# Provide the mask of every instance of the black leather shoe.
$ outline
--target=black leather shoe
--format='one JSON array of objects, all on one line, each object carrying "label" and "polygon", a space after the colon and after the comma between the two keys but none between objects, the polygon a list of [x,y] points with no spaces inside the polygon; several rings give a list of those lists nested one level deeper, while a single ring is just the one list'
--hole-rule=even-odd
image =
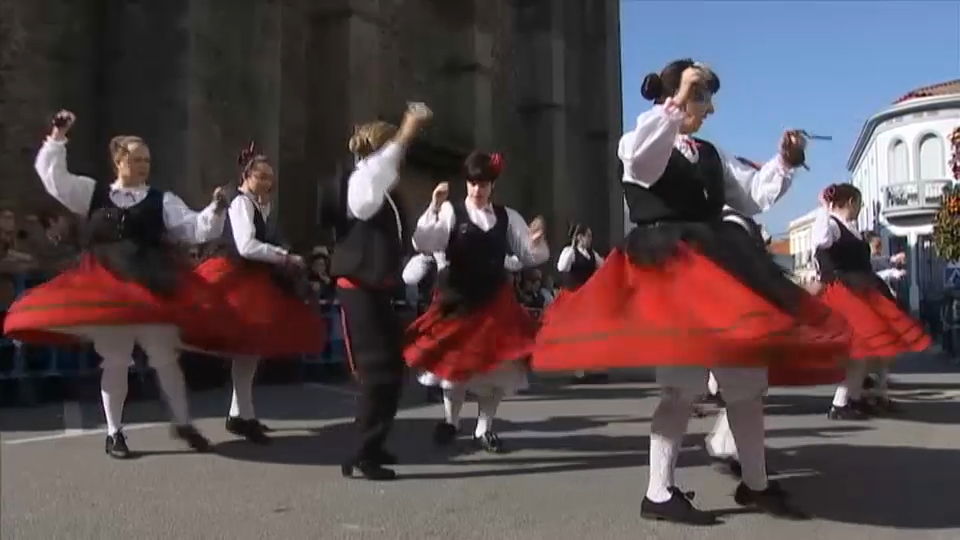
[{"label": "black leather shoe", "polygon": [[694,492],[683,492],[679,488],[671,487],[671,499],[656,504],[645,496],[641,504],[641,517],[649,520],[664,521],[682,524],[703,526],[720,524],[720,522],[714,513],[696,509],[691,502],[694,497]]},{"label": "black leather shoe", "polygon": [[127,445],[125,437],[121,430],[112,435],[107,435],[105,442],[105,453],[111,457],[118,459],[126,459],[130,457],[130,451]]},{"label": "black leather shoe", "polygon": [[789,497],[779,483],[768,482],[768,487],[762,491],[755,491],[750,489],[743,483],[739,484],[734,495],[735,502],[741,506],[755,508],[770,516],[792,520],[809,520],[810,516],[789,504]]},{"label": "black leather shoe", "polygon": [[353,478],[354,471],[358,471],[362,478],[373,481],[388,481],[396,479],[398,475],[394,470],[384,467],[371,461],[356,461],[346,463],[341,466],[341,472],[343,477],[348,478]]},{"label": "black leather shoe", "polygon": [[442,422],[436,425],[433,434],[433,441],[436,446],[447,446],[453,443],[457,437],[458,433],[458,428],[450,423]]},{"label": "black leather shoe", "polygon": [[832,406],[827,415],[828,419],[835,420],[855,420],[860,421],[868,419],[868,416],[859,408],[852,403],[842,407]]},{"label": "black leather shoe", "polygon": [[488,430],[480,436],[474,438],[475,443],[484,451],[497,454],[505,452],[504,444],[497,434]]},{"label": "black leather shoe", "polygon": [[210,441],[205,437],[192,425],[178,425],[171,427],[171,436],[176,439],[184,441],[193,449],[198,452],[204,453],[210,451]]},{"label": "black leather shoe", "polygon": [[238,417],[227,417],[225,424],[226,430],[231,433],[256,444],[265,445],[270,444],[272,440],[263,430],[260,423],[254,419],[242,419]]},{"label": "black leather shoe", "polygon": [[398,460],[396,456],[390,452],[385,450],[381,449],[374,454],[369,461],[381,465],[392,466],[398,464]]}]

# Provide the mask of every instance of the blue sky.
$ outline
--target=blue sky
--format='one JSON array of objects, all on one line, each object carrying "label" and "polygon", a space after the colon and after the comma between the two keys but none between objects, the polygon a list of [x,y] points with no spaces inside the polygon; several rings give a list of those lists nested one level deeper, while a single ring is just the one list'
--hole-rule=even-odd
[{"label": "blue sky", "polygon": [[773,156],[783,129],[798,128],[835,137],[832,142],[812,142],[807,154],[811,171],[799,174],[789,194],[761,219],[773,234],[785,232],[789,221],[811,209],[822,186],[847,179],[846,162],[864,121],[901,95],[917,87],[960,78],[960,2],[919,2],[854,1],[848,2],[701,1],[697,2],[637,0],[622,0],[621,11],[623,106],[625,127],[634,125],[637,115],[651,105],[640,97],[640,84],[645,73],[658,70],[671,60],[688,57],[708,63],[721,76],[722,88],[715,100],[717,113],[708,120],[700,135],[729,152],[762,162]]}]

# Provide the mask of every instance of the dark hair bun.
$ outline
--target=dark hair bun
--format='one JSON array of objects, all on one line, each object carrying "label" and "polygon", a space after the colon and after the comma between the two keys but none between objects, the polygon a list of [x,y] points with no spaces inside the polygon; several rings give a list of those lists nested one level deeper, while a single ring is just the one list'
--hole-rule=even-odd
[{"label": "dark hair bun", "polygon": [[664,89],[663,81],[657,73],[650,73],[644,77],[641,87],[641,94],[643,98],[649,101],[654,101],[660,98]]}]

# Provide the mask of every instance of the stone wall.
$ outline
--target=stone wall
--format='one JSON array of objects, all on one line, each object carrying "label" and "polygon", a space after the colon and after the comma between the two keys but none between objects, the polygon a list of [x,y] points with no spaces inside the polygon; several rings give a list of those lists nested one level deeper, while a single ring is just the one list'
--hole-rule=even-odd
[{"label": "stone wall", "polygon": [[255,138],[276,163],[280,179],[277,201],[288,236],[303,247],[316,237],[317,185],[347,158],[345,144],[354,124],[376,118],[398,120],[407,100],[425,100],[437,112],[433,125],[424,133],[425,149],[408,160],[400,190],[410,209],[420,211],[437,181],[453,180],[455,194],[463,188],[452,162],[475,146],[504,153],[506,172],[497,187],[498,198],[528,215],[542,214],[549,220],[554,245],[560,245],[568,220],[579,219],[593,226],[599,241],[615,235],[612,202],[620,197],[614,169],[616,139],[620,130],[617,0],[572,0],[568,2],[487,0],[180,0],[115,2],[108,0],[48,0],[44,2],[0,1],[0,182],[4,197],[23,202],[45,200],[32,169],[32,158],[50,113],[64,105],[81,117],[71,143],[71,168],[105,179],[111,176],[105,148],[110,135],[132,132],[146,137],[154,153],[154,184],[174,190],[195,207],[205,204],[213,187],[236,180],[236,154],[246,141]]}]

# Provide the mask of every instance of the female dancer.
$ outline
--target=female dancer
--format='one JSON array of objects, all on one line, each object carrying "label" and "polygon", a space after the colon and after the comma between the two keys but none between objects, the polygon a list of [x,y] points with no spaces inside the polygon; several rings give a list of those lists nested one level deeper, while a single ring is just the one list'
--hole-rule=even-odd
[{"label": "female dancer", "polygon": [[[872,267],[876,274],[887,285],[894,297],[896,296],[894,285],[905,276],[907,272],[903,267],[906,263],[906,254],[901,252],[889,257],[884,255],[881,238],[876,233],[866,232],[864,237],[871,249],[871,261]],[[875,362],[873,368],[873,376],[869,375],[864,378],[863,389],[864,393],[863,402],[868,404],[869,409],[881,414],[897,413],[901,408],[889,398],[888,390],[889,378],[889,365],[885,362]]]},{"label": "female dancer", "polygon": [[146,353],[170,408],[173,419],[172,434],[200,452],[209,449],[207,440],[191,424],[183,375],[177,363],[180,330],[189,328],[213,343],[227,342],[235,336],[232,313],[181,260],[164,238],[197,244],[217,238],[222,232],[225,201],[219,189],[214,194],[214,201],[200,213],[192,212],[177,195],[147,186],[151,153],[142,138],[120,135],[111,141],[110,150],[117,177],[112,184],[99,183],[90,178],[73,174],[67,170],[66,137],[75,120],[73,113],[62,111],[55,117],[52,131],[37,155],[35,167],[48,193],[74,213],[88,216],[86,251],[77,267],[28,292],[9,308],[4,330],[8,337],[32,343],[55,345],[73,341],[79,336],[90,340],[102,360],[101,394],[107,426],[106,454],[123,459],[131,455],[122,430],[122,414],[127,391],[128,367],[135,344]]},{"label": "female dancer", "polygon": [[537,266],[549,259],[549,251],[543,235],[543,221],[538,217],[529,226],[514,209],[491,203],[491,195],[501,171],[501,156],[474,151],[465,161],[467,199],[454,203],[447,201],[449,186],[443,182],[434,190],[430,206],[418,221],[413,237],[414,247],[420,251],[433,253],[444,252],[446,264],[441,274],[437,293],[428,310],[407,330],[408,342],[404,355],[408,366],[425,372],[420,379],[423,384],[443,386],[447,421],[437,426],[433,439],[439,444],[449,444],[456,437],[459,412],[468,390],[478,396],[479,417],[473,439],[484,449],[491,452],[502,452],[502,443],[491,426],[501,400],[526,384],[525,365],[518,360],[528,352],[536,333],[536,323],[517,301],[505,263],[508,252],[513,252],[525,266]]},{"label": "female dancer", "polygon": [[[592,230],[584,225],[576,223],[571,225],[568,234],[571,243],[560,252],[557,264],[557,269],[561,276],[561,290],[574,291],[584,284],[593,275],[603,262],[603,258],[598,253],[592,249]],[[588,373],[584,371],[577,371],[574,376],[574,382],[580,383],[595,382],[603,382],[606,378],[606,373]]]},{"label": "female dancer", "polygon": [[852,184],[842,183],[829,186],[822,194],[823,210],[815,221],[812,231],[821,283],[820,297],[824,303],[843,315],[852,323],[853,337],[852,348],[844,382],[838,386],[828,417],[832,419],[865,419],[870,412],[861,400],[862,388],[869,360],[890,364],[898,353],[919,352],[929,347],[932,342],[920,323],[904,312],[896,302],[888,286],[875,272],[872,265],[870,248],[854,225],[861,208],[861,193]]},{"label": "female dancer", "polygon": [[406,151],[423,125],[431,118],[432,112],[422,102],[409,105],[400,128],[378,121],[359,126],[349,141],[349,148],[357,160],[355,168],[338,188],[338,200],[331,217],[335,223],[337,236],[332,258],[331,275],[336,279],[349,361],[361,385],[360,409],[356,424],[360,432],[360,443],[341,469],[343,476],[350,477],[355,469],[368,480],[391,480],[397,477],[395,471],[383,466],[397,463],[395,457],[384,449],[384,443],[392,427],[399,403],[404,377],[401,324],[393,305],[394,290],[401,283],[404,249],[404,214],[395,196],[390,194],[399,179],[399,168]]},{"label": "female dancer", "polygon": [[[498,373],[498,380],[488,376],[479,376],[464,383],[456,383],[426,371],[419,375],[418,382],[430,389],[440,389],[444,412],[444,420],[435,427],[433,438],[436,445],[445,446],[453,443],[460,429],[460,414],[468,391],[478,395],[478,415],[474,439],[484,450],[493,453],[503,452],[502,440],[491,430],[498,402],[495,398],[510,391],[520,389],[526,385],[526,367],[522,364],[510,363]],[[408,285],[416,285],[428,272],[434,263],[441,273],[441,283],[446,282],[447,278],[445,274],[449,265],[444,252],[440,252],[433,255],[420,254],[411,259],[404,269],[403,278]],[[524,266],[518,257],[511,255],[504,259],[504,268],[509,272],[521,271]]]},{"label": "female dancer", "polygon": [[324,346],[324,321],[308,303],[297,295],[293,273],[305,271],[305,264],[302,258],[282,247],[269,199],[276,182],[274,171],[267,157],[252,143],[239,155],[240,187],[231,195],[224,235],[209,258],[194,271],[201,277],[233,307],[240,322],[236,339],[225,348],[213,349],[214,344],[203,343],[203,336],[194,336],[187,330],[183,340],[188,346],[232,358],[233,391],[230,409],[226,422],[227,431],[256,443],[267,444],[270,440],[265,426],[256,419],[253,403],[253,384],[259,359],[265,357],[286,357],[304,354],[320,354]]},{"label": "female dancer", "polygon": [[786,132],[776,156],[757,170],[723,154],[710,143],[690,137],[713,111],[712,96],[720,87],[715,73],[688,59],[672,62],[659,74],[646,76],[642,95],[656,103],[652,109],[640,115],[636,128],[621,138],[618,153],[624,165],[623,187],[633,227],[621,248],[614,251],[588,283],[554,306],[540,331],[533,357],[533,369],[554,370],[648,366],[658,366],[658,381],[665,388],[652,422],[650,482],[640,510],[644,517],[694,524],[715,524],[715,515],[695,509],[674,482],[675,463],[694,399],[703,392],[708,369],[712,369],[723,390],[731,426],[739,444],[744,474],[734,500],[777,516],[802,518],[779,490],[769,489],[765,472],[762,396],[766,386],[766,366],[772,362],[830,367],[849,349],[846,323],[785,277],[781,269],[742,230],[724,224],[721,218],[724,204],[750,216],[770,207],[789,187],[794,169],[804,163],[805,140],[798,132]]}]

